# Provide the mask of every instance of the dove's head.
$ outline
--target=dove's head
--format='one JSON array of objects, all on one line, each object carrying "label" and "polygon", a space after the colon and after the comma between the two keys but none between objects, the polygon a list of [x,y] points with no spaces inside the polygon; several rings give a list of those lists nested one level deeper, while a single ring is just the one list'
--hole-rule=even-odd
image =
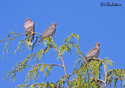
[{"label": "dove's head", "polygon": [[25,22],[26,21],[31,21],[31,19],[30,18],[26,18]]},{"label": "dove's head", "polygon": [[52,23],[53,26],[54,24],[56,28],[57,24],[56,23]]},{"label": "dove's head", "polygon": [[100,42],[98,42],[97,41],[96,46],[99,46],[100,44]]}]

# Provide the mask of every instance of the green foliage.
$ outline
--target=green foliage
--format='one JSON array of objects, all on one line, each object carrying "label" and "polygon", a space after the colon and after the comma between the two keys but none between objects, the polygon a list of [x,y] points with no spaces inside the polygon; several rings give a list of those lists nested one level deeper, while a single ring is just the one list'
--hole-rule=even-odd
[{"label": "green foliage", "polygon": [[49,75],[52,70],[52,65],[50,66],[47,64],[45,64],[41,66],[40,71],[44,71],[45,79],[46,80],[47,75]]},{"label": "green foliage", "polygon": [[41,65],[35,65],[37,66],[33,65],[31,70],[29,70],[29,72],[27,74],[25,81],[27,84],[32,78],[35,82],[37,78],[37,76],[39,73],[39,66]]},{"label": "green foliage", "polygon": [[[3,57],[5,53],[5,50],[8,54],[8,48],[7,50],[8,45],[10,42],[18,37],[23,36],[21,35],[25,35],[25,33],[22,34],[18,33],[17,33],[10,31],[10,33],[1,40],[0,41],[0,42],[4,41],[8,41],[5,43],[5,45],[2,58],[3,58]],[[19,50],[21,54],[21,49],[24,50],[24,49],[27,45],[27,48],[31,50],[31,45],[30,47],[27,43],[29,36],[25,39],[20,41],[19,40],[19,45],[18,46],[14,52],[14,55],[19,48]]]},{"label": "green foliage", "polygon": [[107,57],[101,60],[101,62],[105,63],[106,65],[110,64],[108,65],[113,66],[115,64],[111,61],[113,60],[111,60]]},{"label": "green foliage", "polygon": [[54,88],[59,86],[53,83],[49,83],[48,80],[46,84],[44,82],[40,83],[35,83],[31,85],[23,84],[18,85],[16,88],[24,88],[28,87],[33,88]]},{"label": "green foliage", "polygon": [[99,61],[92,61],[89,63],[90,69],[92,73],[95,78],[99,78],[100,70],[99,71],[101,62]]},{"label": "green foliage", "polygon": [[21,84],[16,87],[17,88],[25,88],[31,86],[26,84],[25,84]]},{"label": "green foliage", "polygon": [[[100,59],[93,60],[89,62],[86,61],[85,56],[81,51],[79,47],[79,35],[72,33],[71,35],[66,38],[65,38],[64,42],[65,43],[60,46],[57,46],[55,42],[51,37],[47,37],[43,39],[44,44],[44,48],[37,51],[37,52],[30,55],[27,55],[25,59],[24,60],[19,62],[13,67],[12,71],[9,71],[5,74],[4,79],[11,75],[11,81],[15,80],[16,75],[18,72],[22,72],[27,69],[28,71],[26,78],[24,82],[26,84],[21,84],[16,87],[19,88],[27,88],[25,87],[34,88],[65,88],[67,82],[67,87],[70,88],[98,88],[105,87],[105,84],[109,83],[107,84],[110,86],[111,86],[113,82],[115,88],[116,86],[116,85],[119,81],[120,80],[124,85],[122,86],[125,86],[125,80],[124,76],[125,72],[125,69],[111,69],[107,70],[108,67],[114,65],[112,61],[108,58]],[[57,52],[58,56],[56,57],[61,58],[62,62],[62,66],[61,64],[51,64],[41,63],[39,62],[41,58],[44,58],[44,55],[51,49],[53,49]],[[65,65],[63,57],[64,52],[65,53],[70,53],[68,54],[72,55],[73,48],[76,52],[76,57],[78,58],[75,62],[73,69],[73,73],[72,71],[71,74],[67,74]],[[63,68],[65,73],[64,76],[60,77],[61,78],[56,80],[58,81],[56,83],[48,82],[46,79],[48,75],[52,72],[52,68],[55,66],[58,66]],[[30,46],[27,44],[29,35],[28,37],[23,40],[19,41],[19,43],[17,47],[14,52],[14,55],[18,49],[20,53],[24,51],[25,47],[29,48],[28,49],[33,51],[38,40],[38,36],[36,36],[35,41],[32,46]],[[0,40],[0,42],[5,41],[6,41],[3,53],[3,56],[6,51],[8,54],[8,50],[7,48],[9,43],[14,39],[23,35],[25,35],[25,33],[21,34],[19,33],[15,33],[11,31],[10,32],[3,40]],[[43,72],[45,77],[45,82],[37,83],[37,79],[40,72]],[[29,83],[32,79],[33,80],[33,84],[29,85]],[[35,63],[34,64],[32,63],[31,65],[31,60],[33,63],[33,59]],[[73,74],[74,77],[70,79],[70,78]],[[75,39],[75,40],[73,39],[74,37]]]},{"label": "green foliage", "polygon": [[[123,80],[125,72],[125,69],[111,69],[113,70],[109,70],[108,73],[108,84],[110,84],[110,87],[112,83],[114,83],[114,87],[116,87],[116,83],[117,83],[119,79]],[[125,83],[123,81],[124,85],[125,85]]]},{"label": "green foliage", "polygon": [[17,52],[18,49],[21,54],[22,50],[21,51],[22,47],[22,44],[24,46],[23,49],[24,51],[25,45],[25,38],[23,41],[22,39],[19,43],[18,47],[15,49],[14,54]]},{"label": "green foliage", "polygon": [[[64,54],[64,50],[66,52],[69,52],[71,55],[72,49],[73,46],[77,51],[77,54],[81,54],[81,52],[78,46],[79,44],[79,36],[76,34],[72,33],[70,37],[69,35],[67,39],[66,37],[64,41],[66,42],[64,44],[59,47],[59,52],[62,56]],[[74,42],[69,40],[73,37],[77,39],[77,44]]]},{"label": "green foliage", "polygon": [[66,37],[64,41],[66,42],[70,42],[69,41],[73,36],[77,41],[78,45],[79,43],[79,37],[80,39],[79,35],[78,35],[74,33],[72,33],[70,37],[69,35],[67,39]]},{"label": "green foliage", "polygon": [[57,85],[61,86],[65,86],[64,85],[66,82],[66,76],[64,76],[60,77],[61,78],[57,81]]},{"label": "green foliage", "polygon": [[88,64],[90,65],[87,65],[85,61],[81,63],[81,65],[80,69],[75,69],[75,72],[76,76],[73,80],[70,85],[73,87],[71,88],[98,88],[99,86],[98,87],[97,82],[94,82],[96,81],[92,79],[97,78],[99,78],[99,70],[98,70],[100,66],[99,62],[98,64],[97,61],[93,61]]},{"label": "green foliage", "polygon": [[14,67],[12,70],[13,71],[9,71],[5,74],[4,79],[11,75],[11,79],[12,81],[15,80],[16,74],[18,72],[22,70],[22,71],[28,67],[30,66],[25,64],[27,63],[24,61],[22,61],[20,62],[15,66]]},{"label": "green foliage", "polygon": [[[11,41],[12,40],[16,38],[18,36],[20,36],[18,34],[11,31],[10,32],[7,36],[5,36],[2,41],[1,39],[0,42],[5,41],[9,41],[5,43],[5,45],[2,58],[2,60],[5,52],[5,50],[8,54],[8,48],[7,50],[8,45]],[[7,38],[8,38],[8,39],[7,40]]]}]

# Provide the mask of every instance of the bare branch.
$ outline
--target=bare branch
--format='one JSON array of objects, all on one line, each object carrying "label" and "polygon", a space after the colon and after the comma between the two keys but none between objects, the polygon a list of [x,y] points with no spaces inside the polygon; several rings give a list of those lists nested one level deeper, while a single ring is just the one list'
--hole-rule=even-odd
[{"label": "bare branch", "polygon": [[124,71],[122,78],[120,78],[121,82],[120,84],[120,88],[122,88],[122,81],[125,74],[125,73]]},{"label": "bare branch", "polygon": [[68,76],[68,77],[72,76],[75,72],[74,71],[69,75]]},{"label": "bare branch", "polygon": [[53,48],[56,50],[60,57],[62,61],[65,74],[66,75],[68,88],[70,88],[69,83],[69,75],[68,77],[65,65],[64,60],[62,56],[59,52],[56,47]]},{"label": "bare branch", "polygon": [[104,83],[104,81],[100,79],[93,78],[89,78],[92,79],[97,80]]},{"label": "bare branch", "polygon": [[[102,88],[101,84],[97,82],[100,81],[102,81],[104,84],[104,81],[99,79],[96,79],[94,75],[92,73],[93,77],[93,78],[100,87]],[[98,80],[99,81],[97,81],[97,80]]]},{"label": "bare branch", "polygon": [[106,88],[107,88],[107,81],[108,77],[107,76],[106,66],[102,61],[102,63],[104,67],[105,79],[104,83],[105,87]]}]

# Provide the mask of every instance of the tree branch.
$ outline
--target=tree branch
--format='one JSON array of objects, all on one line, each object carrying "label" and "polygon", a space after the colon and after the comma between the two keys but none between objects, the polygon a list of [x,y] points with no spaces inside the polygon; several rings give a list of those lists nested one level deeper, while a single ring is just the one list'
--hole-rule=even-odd
[{"label": "tree branch", "polygon": [[69,75],[68,76],[68,77],[72,76],[75,72],[74,71]]},{"label": "tree branch", "polygon": [[[10,40],[14,39],[23,35],[28,34],[26,33],[16,33],[14,34],[18,34],[18,35],[12,38],[0,40],[0,42]],[[30,34],[36,34],[41,35],[43,34],[33,32]]]},{"label": "tree branch", "polygon": [[56,47],[53,48],[56,50],[60,57],[62,61],[65,74],[66,75],[68,88],[70,88],[69,83],[69,77],[67,73],[65,65],[64,60],[62,56],[59,52]]},{"label": "tree branch", "polygon": [[[72,76],[75,72],[74,71],[69,75],[68,76],[68,77]],[[85,58],[84,60],[87,66],[89,66]],[[81,68],[80,66],[79,70]],[[84,57],[85,57],[85,56],[84,55]]]},{"label": "tree branch", "polygon": [[[96,79],[95,76],[91,73],[94,78],[90,78],[90,79],[94,79],[96,82],[102,88],[101,84],[98,83],[98,81],[105,83],[106,82],[100,79]],[[73,71],[70,75],[68,75],[68,77],[72,76],[75,72]],[[84,59],[87,66],[89,66],[89,68],[90,68],[89,64],[86,62],[86,59]],[[80,69],[81,67],[79,68]],[[97,81],[97,80],[99,80]],[[100,59],[99,59],[100,60]]]},{"label": "tree branch", "polygon": [[[64,68],[64,66],[59,64],[48,64],[46,65],[55,66],[59,66],[63,68]],[[26,65],[32,67],[33,66],[44,65],[46,63],[40,63],[36,65]]]},{"label": "tree branch", "polygon": [[89,78],[92,79],[97,80],[104,83],[104,81],[100,79],[93,78]]},{"label": "tree branch", "polygon": [[[63,68],[64,68],[64,66],[59,64],[48,64],[46,65],[55,66],[59,66]],[[44,63],[40,63],[40,65],[44,65]]]},{"label": "tree branch", "polygon": [[[65,88],[66,88],[66,87],[58,85],[59,84],[54,84],[54,87]],[[37,83],[33,84],[34,85],[34,87],[41,84],[42,83]],[[31,86],[31,85],[27,85],[30,86]]]},{"label": "tree branch", "polygon": [[[99,79],[96,79],[94,75],[92,73],[93,78],[100,87],[102,88],[101,84],[97,82],[100,81],[102,81],[104,84],[104,81]],[[97,80],[98,80],[99,81],[97,81]]]},{"label": "tree branch", "polygon": [[107,88],[107,75],[106,66],[103,61],[102,63],[104,67],[105,77],[105,81],[104,82],[105,88]]},{"label": "tree branch", "polygon": [[120,78],[121,82],[120,84],[120,88],[122,88],[122,81],[125,74],[125,73],[124,71],[122,78]]}]

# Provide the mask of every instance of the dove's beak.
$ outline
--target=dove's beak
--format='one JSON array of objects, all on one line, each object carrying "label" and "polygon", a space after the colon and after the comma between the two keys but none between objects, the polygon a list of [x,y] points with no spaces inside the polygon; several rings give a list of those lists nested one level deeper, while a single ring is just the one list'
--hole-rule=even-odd
[{"label": "dove's beak", "polygon": [[57,26],[57,25],[58,24],[54,25]]},{"label": "dove's beak", "polygon": [[99,41],[98,44],[99,45],[100,45]]},{"label": "dove's beak", "polygon": [[28,18],[24,21],[28,21],[30,19]]}]

